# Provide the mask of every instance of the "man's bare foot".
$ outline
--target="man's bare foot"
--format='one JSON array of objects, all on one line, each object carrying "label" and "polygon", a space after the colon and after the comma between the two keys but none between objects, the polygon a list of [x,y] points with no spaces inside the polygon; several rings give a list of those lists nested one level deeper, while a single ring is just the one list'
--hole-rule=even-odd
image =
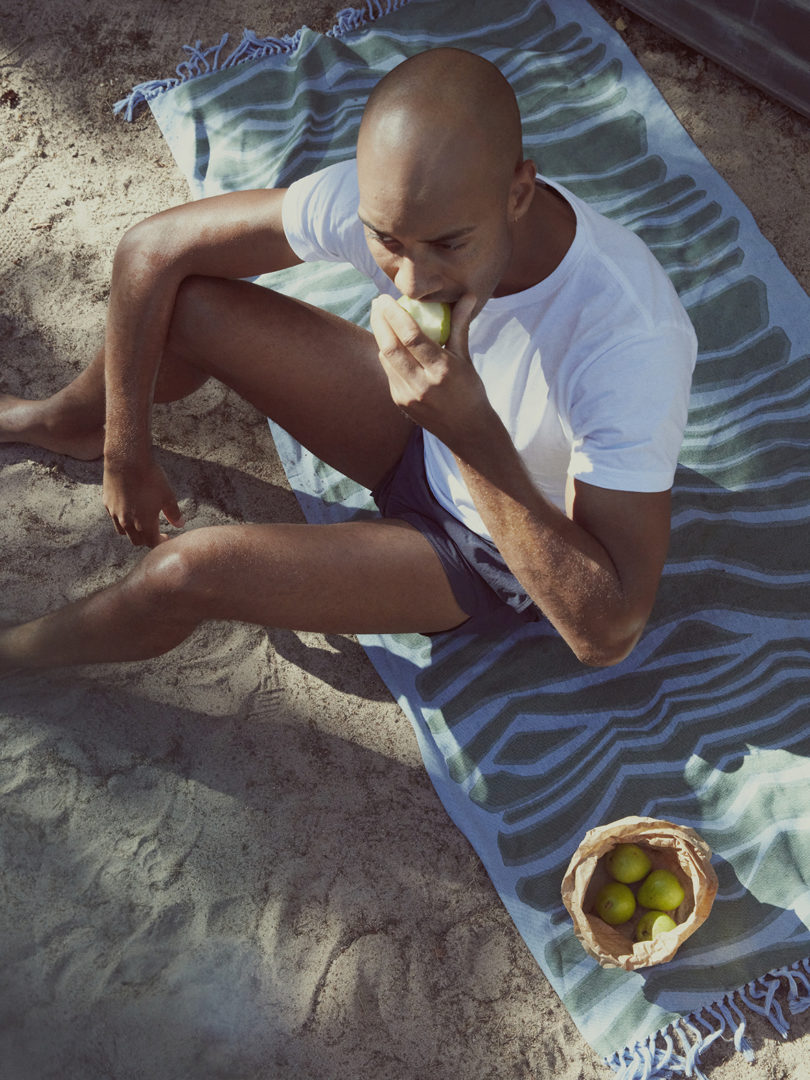
[{"label": "man's bare foot", "polygon": [[10,632],[13,628],[14,624],[2,618],[0,621],[0,679],[20,671],[19,664],[11,657],[10,652],[6,647],[7,639],[11,637]]},{"label": "man's bare foot", "polygon": [[75,421],[68,426],[58,410],[50,406],[51,398],[44,401],[31,401],[0,393],[0,443],[24,443],[86,461],[101,457],[103,450],[103,427]]},{"label": "man's bare foot", "polygon": [[3,619],[0,623],[0,682],[13,679],[14,677],[27,674],[30,670],[24,664],[20,664],[18,659],[15,655],[13,648],[9,648],[16,625]]}]

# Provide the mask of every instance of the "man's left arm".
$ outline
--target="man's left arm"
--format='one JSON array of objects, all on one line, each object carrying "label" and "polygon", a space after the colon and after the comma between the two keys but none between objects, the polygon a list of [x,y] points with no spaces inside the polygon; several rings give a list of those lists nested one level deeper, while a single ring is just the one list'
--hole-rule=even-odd
[{"label": "man's left arm", "polygon": [[453,447],[457,463],[480,515],[511,571],[582,662],[603,667],[626,658],[640,637],[652,608],[669,543],[670,521],[670,492],[643,493],[607,490],[577,480],[569,481],[567,515],[548,502],[533,484],[505,428],[496,416],[481,440]]},{"label": "man's left arm", "polygon": [[380,297],[372,306],[372,324],[394,401],[417,423],[437,436],[452,451],[485,526],[513,574],[582,662],[602,667],[621,661],[637,643],[651,611],[667,551],[670,528],[670,491],[648,493],[608,490],[577,480],[569,482],[566,514],[545,499],[533,483],[501,419],[491,405],[469,358],[467,339],[470,320],[479,308],[472,297],[465,297],[454,307],[451,337],[446,349],[439,349],[389,297]]}]

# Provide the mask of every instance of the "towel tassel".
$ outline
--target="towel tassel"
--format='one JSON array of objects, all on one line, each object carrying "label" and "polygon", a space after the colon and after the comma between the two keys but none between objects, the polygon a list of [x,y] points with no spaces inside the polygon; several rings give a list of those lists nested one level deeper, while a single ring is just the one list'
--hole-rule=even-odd
[{"label": "towel tassel", "polygon": [[[113,112],[117,115],[121,113],[126,121],[131,122],[139,105],[146,104],[159,95],[193,79],[249,61],[262,59],[268,56],[293,53],[299,48],[302,34],[301,28],[293,35],[259,37],[252,31],[245,29],[240,43],[224,60],[220,57],[230,36],[225,33],[218,44],[203,50],[201,42],[182,47],[189,56],[177,66],[175,76],[164,79],[147,81],[136,85],[128,96],[114,103]],[[363,27],[369,23],[406,5],[410,0],[366,0],[365,9],[347,8],[337,12],[337,22],[325,35],[338,38]]]},{"label": "towel tassel", "polygon": [[[790,965],[776,969],[690,1014],[649,1037],[604,1059],[621,1080],[668,1080],[673,1077],[692,1077],[696,1080],[708,1080],[698,1065],[702,1056],[718,1038],[733,1044],[735,1049],[749,1063],[754,1061],[754,1052],[746,1036],[746,1013],[760,1015],[768,1019],[781,1038],[787,1038],[790,1027],[783,1008],[784,1003],[792,1016],[810,1008],[810,957]],[[681,1048],[676,1048],[676,1037]],[[782,1000],[776,998],[781,992]]]}]

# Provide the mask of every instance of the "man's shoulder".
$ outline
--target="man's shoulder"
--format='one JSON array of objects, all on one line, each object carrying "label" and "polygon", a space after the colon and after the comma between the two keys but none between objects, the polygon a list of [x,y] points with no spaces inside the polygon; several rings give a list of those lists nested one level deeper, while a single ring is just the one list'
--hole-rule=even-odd
[{"label": "man's shoulder", "polygon": [[343,262],[352,265],[365,276],[377,280],[377,268],[368,248],[363,227],[358,216],[359,202],[356,160],[352,158],[330,164],[303,177],[291,184],[284,201],[284,225],[288,241],[299,258],[306,262],[315,261]]},{"label": "man's shoulder", "polygon": [[356,219],[359,200],[357,189],[357,173],[354,159],[331,164],[298,178],[290,185],[285,197],[285,214],[291,228],[295,222],[301,228],[318,227],[339,228],[345,219]]},{"label": "man's shoulder", "polygon": [[311,197],[316,194],[321,198],[335,197],[349,200],[358,198],[357,165],[355,157],[329,164],[302,176],[292,183],[290,190],[296,192],[301,196]]},{"label": "man's shoulder", "polygon": [[653,337],[671,332],[674,327],[683,329],[688,336],[691,331],[691,324],[673,282],[646,241],[627,225],[605,214],[578,198],[575,205],[578,222],[578,240],[580,244],[579,286],[584,276],[588,288],[601,295],[604,302],[603,309],[595,300],[591,306],[600,319],[612,315],[614,319],[624,323],[627,337],[648,333]]}]

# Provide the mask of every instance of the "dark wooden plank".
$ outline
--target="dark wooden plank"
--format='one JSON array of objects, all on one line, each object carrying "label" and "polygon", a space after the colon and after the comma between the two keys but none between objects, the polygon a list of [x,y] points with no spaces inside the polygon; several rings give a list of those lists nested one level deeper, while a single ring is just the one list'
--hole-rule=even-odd
[{"label": "dark wooden plank", "polygon": [[789,105],[810,118],[810,0],[661,0],[622,0],[624,6]]}]

